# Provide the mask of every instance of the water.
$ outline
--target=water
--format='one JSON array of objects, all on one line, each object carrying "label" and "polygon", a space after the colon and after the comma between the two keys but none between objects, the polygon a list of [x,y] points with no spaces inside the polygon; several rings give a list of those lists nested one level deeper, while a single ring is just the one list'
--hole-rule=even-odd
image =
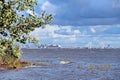
[{"label": "water", "polygon": [[[27,61],[29,61],[34,63],[37,64],[33,67],[24,68],[19,70],[1,70],[0,75],[0,80],[119,80],[120,78],[120,49],[90,49],[92,50],[86,49],[69,49],[65,48],[67,49],[22,49],[24,54],[23,55],[22,60]],[[62,64],[61,61],[67,62],[69,63]],[[41,64],[45,66],[40,67],[38,67],[42,65]]]}]

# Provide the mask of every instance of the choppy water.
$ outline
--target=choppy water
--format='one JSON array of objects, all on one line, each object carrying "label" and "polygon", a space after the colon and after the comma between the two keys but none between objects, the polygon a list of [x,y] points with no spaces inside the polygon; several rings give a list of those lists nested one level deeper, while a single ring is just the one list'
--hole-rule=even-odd
[{"label": "choppy water", "polygon": [[1,70],[0,73],[0,80],[119,80],[120,78],[120,49],[95,49],[91,50],[85,49],[23,49],[23,55],[22,60],[27,61],[33,62],[34,66],[32,64],[30,67],[21,69],[19,70],[9,70],[11,71]]}]

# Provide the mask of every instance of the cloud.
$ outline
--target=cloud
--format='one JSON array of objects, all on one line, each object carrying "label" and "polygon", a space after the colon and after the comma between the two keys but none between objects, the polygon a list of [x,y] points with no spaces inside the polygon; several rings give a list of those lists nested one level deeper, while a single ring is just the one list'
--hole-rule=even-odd
[{"label": "cloud", "polygon": [[[71,25],[75,26],[76,24],[77,26],[84,25],[82,26],[91,25],[107,25],[120,24],[120,11],[118,7],[113,7],[113,4],[117,1],[115,0],[98,0],[100,1],[92,0],[74,0],[76,1],[70,0],[59,0],[61,1],[55,0],[48,0],[44,3],[43,8],[44,9],[46,9],[51,11],[51,12],[55,12],[54,11],[56,12],[55,18],[53,24],[64,25]],[[51,10],[54,10],[52,11]]]},{"label": "cloud", "polygon": [[41,38],[45,38],[52,37],[52,38],[56,36],[57,35],[53,32],[60,29],[57,25],[51,25],[53,26],[49,25],[46,25],[46,28],[44,29],[40,28],[36,28],[31,34],[33,36]]},{"label": "cloud", "polygon": [[116,8],[120,8],[120,0],[115,0],[113,3],[113,7]]},{"label": "cloud", "polygon": [[91,32],[94,33],[97,31],[93,28],[90,28]]},{"label": "cloud", "polygon": [[74,34],[79,34],[82,33],[78,30],[74,30]]},{"label": "cloud", "polygon": [[104,31],[108,34],[120,34],[120,27],[114,27],[116,28],[112,27]]},{"label": "cloud", "polygon": [[[78,46],[82,46],[86,47],[91,44],[92,46],[97,47],[103,46],[107,47],[108,43],[109,44],[113,47],[118,47],[118,46],[120,47],[119,43],[120,39],[120,25],[106,25],[90,26],[80,26],[75,28],[75,26],[65,26],[51,25],[47,25],[45,29],[37,28],[36,28],[34,32],[31,33],[32,36],[37,37],[41,40],[41,44],[45,44],[52,43],[50,44],[54,43],[59,44],[65,47],[66,46],[70,46],[68,47],[75,46],[73,47]],[[116,30],[118,30],[117,33],[116,32],[115,34]],[[113,29],[113,33],[112,31]]]},{"label": "cloud", "polygon": [[56,15],[54,14],[56,14],[56,10],[57,10],[55,5],[52,4],[48,1],[46,1],[42,4],[41,9],[42,11],[46,11],[48,13]]},{"label": "cloud", "polygon": [[70,36],[69,41],[74,42],[78,39],[74,36],[75,37],[71,37]]},{"label": "cloud", "polygon": [[[29,35],[39,38],[42,42],[43,44],[52,43],[62,43],[60,44],[71,42],[71,43],[76,41],[76,34],[79,34],[79,30],[71,30],[70,27],[61,26],[63,27],[56,25],[47,25],[45,29],[37,28]],[[69,33],[73,33],[74,34],[69,34]],[[60,31],[62,32],[57,32]]]}]

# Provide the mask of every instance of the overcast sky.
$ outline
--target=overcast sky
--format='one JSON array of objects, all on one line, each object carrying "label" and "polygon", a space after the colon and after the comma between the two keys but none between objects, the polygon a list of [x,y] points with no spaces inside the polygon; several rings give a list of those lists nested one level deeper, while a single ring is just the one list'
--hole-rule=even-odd
[{"label": "overcast sky", "polygon": [[45,10],[46,12],[50,14],[50,13],[54,15],[54,19],[51,25],[47,25],[45,29],[38,28],[31,34],[33,35],[40,38],[42,44],[54,43],[59,44],[63,46],[71,47],[82,46],[86,47],[90,45],[91,45],[94,47],[105,46],[105,47],[109,44],[113,47],[120,47],[120,1],[118,0],[39,0],[39,4],[36,8],[36,14],[40,15],[40,12]]}]

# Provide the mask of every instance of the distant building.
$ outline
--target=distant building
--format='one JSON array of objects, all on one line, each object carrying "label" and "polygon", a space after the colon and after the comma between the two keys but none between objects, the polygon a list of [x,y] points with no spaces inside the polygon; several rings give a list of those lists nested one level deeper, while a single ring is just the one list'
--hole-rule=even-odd
[{"label": "distant building", "polygon": [[38,48],[46,48],[46,46],[45,45],[42,45],[38,46]]},{"label": "distant building", "polygon": [[47,44],[45,45],[41,45],[37,47],[40,48],[46,48],[50,49],[61,48],[61,45],[55,44]]},{"label": "distant building", "polygon": [[108,43],[107,48],[110,48],[112,46],[109,44]]},{"label": "distant building", "polygon": [[50,44],[45,47],[47,48],[61,48],[61,46],[57,44]]}]

